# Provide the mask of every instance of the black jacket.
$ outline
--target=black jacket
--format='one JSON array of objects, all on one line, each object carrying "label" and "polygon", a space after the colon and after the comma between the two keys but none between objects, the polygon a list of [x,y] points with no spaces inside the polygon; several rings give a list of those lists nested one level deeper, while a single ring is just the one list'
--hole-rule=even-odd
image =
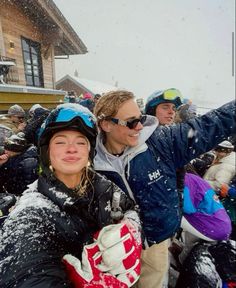
[{"label": "black jacket", "polygon": [[[3,227],[2,235],[0,235],[0,288],[8,287],[27,288],[35,287],[39,288],[56,287],[70,287],[61,258],[68,253],[80,258],[83,245],[92,241],[92,234],[104,226],[113,222],[110,216],[112,195],[116,191],[121,191],[118,187],[98,174],[91,171],[93,179],[92,182],[93,187],[88,188],[85,196],[79,197],[62,183],[55,179],[51,179],[41,176],[29,188],[22,196],[13,210],[5,221]],[[132,200],[128,199],[125,193],[121,192],[121,199],[120,206],[124,212],[134,207]]]},{"label": "black jacket", "polygon": [[0,192],[7,192],[16,195],[21,195],[26,188],[28,184],[30,184],[35,181],[38,177],[38,155],[37,150],[35,146],[30,146],[29,148],[20,154],[15,156],[11,158],[5,163],[0,167]]},{"label": "black jacket", "polygon": [[220,241],[218,242],[201,242],[195,245],[185,260],[181,269],[179,277],[175,288],[209,288],[222,287],[218,285],[222,282],[232,282],[236,283],[235,258],[236,250],[234,241]]}]

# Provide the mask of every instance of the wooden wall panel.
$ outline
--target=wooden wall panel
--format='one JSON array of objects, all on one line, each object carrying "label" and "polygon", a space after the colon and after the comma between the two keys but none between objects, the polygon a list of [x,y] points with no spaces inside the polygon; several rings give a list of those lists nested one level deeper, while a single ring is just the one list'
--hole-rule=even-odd
[{"label": "wooden wall panel", "polygon": [[82,94],[87,92],[87,91],[78,85],[75,84],[75,83],[68,79],[65,80],[59,84],[56,85],[56,89],[61,90],[59,89],[66,91],[71,91],[71,90],[75,91],[76,95],[79,96]]},{"label": "wooden wall panel", "polygon": [[[46,88],[54,88],[54,52],[54,48],[55,47],[51,46],[46,58],[44,58],[44,52],[47,48],[43,43],[43,33],[40,27],[36,26],[30,18],[26,15],[14,4],[5,1],[0,3],[0,13],[2,30],[5,49],[5,56],[16,59],[17,68],[19,76],[19,83],[13,83],[11,84],[26,85],[25,78],[23,60],[22,50],[21,43],[21,37],[24,37],[40,43],[41,43],[42,62],[43,66],[44,86]],[[10,49],[9,44],[11,40],[14,44],[14,49]]]}]

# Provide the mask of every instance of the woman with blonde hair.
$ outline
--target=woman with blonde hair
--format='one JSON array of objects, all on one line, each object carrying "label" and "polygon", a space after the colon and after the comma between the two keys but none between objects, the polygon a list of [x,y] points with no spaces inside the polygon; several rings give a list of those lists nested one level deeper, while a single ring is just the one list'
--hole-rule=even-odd
[{"label": "woman with blonde hair", "polygon": [[0,240],[0,287],[78,287],[119,287],[126,288],[131,286],[138,280],[140,271],[140,259],[141,243],[139,229],[139,218],[134,209],[134,203],[117,186],[94,171],[92,165],[97,132],[95,122],[95,118],[89,110],[77,104],[68,103],[60,105],[50,113],[41,129],[39,137],[39,145],[42,174],[24,193],[4,223]]}]

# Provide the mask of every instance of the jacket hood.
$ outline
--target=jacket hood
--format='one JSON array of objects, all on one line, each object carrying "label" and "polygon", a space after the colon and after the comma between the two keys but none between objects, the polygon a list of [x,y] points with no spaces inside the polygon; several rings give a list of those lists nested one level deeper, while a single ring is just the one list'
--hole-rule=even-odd
[{"label": "jacket hood", "polygon": [[235,152],[231,152],[230,154],[220,160],[219,162],[222,163],[230,165],[235,166],[236,160],[236,154]]},{"label": "jacket hood", "polygon": [[157,118],[153,116],[147,115],[147,118],[140,133],[139,140],[139,144],[134,147],[126,147],[123,154],[119,158],[113,155],[108,152],[103,143],[102,134],[100,131],[97,138],[96,149],[97,153],[94,159],[94,166],[96,170],[104,170],[113,171],[115,170],[119,172],[119,174],[124,174],[124,168],[128,162],[138,154],[146,150],[147,148],[146,141],[152,134],[159,125]]}]

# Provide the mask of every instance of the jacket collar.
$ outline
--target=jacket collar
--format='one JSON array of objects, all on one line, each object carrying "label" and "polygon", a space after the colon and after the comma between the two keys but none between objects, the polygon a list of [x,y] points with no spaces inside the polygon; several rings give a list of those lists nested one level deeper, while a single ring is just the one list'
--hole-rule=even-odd
[{"label": "jacket collar", "polygon": [[38,191],[47,197],[56,204],[63,210],[73,209],[72,208],[81,204],[84,205],[89,204],[90,201],[87,195],[79,196],[73,190],[66,187],[62,182],[57,179],[53,177],[40,176],[38,180]]}]

